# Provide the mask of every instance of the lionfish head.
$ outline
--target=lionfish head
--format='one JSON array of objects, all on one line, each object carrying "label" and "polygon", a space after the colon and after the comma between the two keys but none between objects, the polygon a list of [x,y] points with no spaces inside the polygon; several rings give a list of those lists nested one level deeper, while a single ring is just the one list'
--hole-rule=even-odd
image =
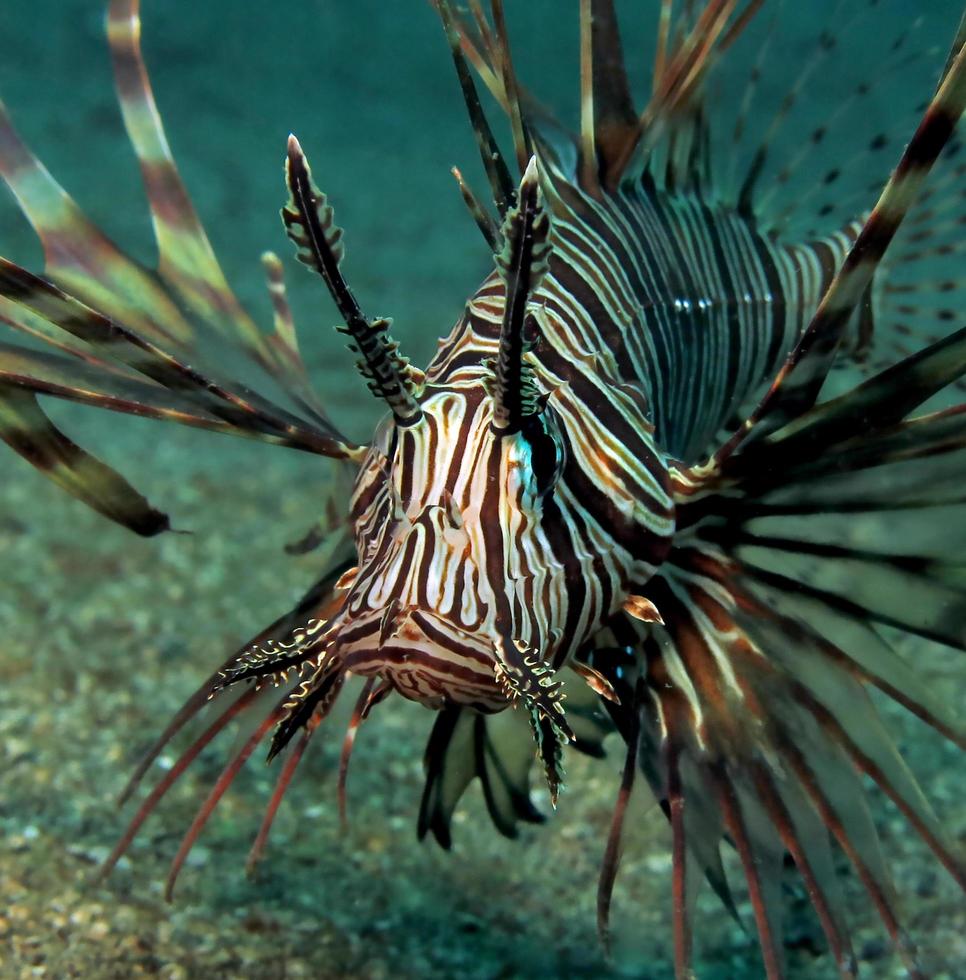
[{"label": "lionfish head", "polygon": [[[409,364],[389,335],[390,321],[365,317],[341,274],[342,236],[326,198],[315,185],[301,147],[292,136],[286,161],[290,200],[281,214],[301,260],[322,277],[345,319],[344,328],[370,390],[389,407],[357,476],[351,511],[358,562],[340,581],[341,606],[326,628],[317,676],[295,700],[308,706],[330,676],[363,675],[381,696],[391,689],[436,709],[454,703],[490,713],[518,703],[527,710],[555,793],[559,774],[558,745],[572,736],[564,718],[558,670],[596,629],[621,607],[633,569],[600,570],[600,547],[575,543],[572,519],[582,493],[568,483],[581,479],[563,419],[586,410],[565,383],[549,389],[536,375],[531,347],[544,335],[548,314],[539,302],[539,287],[549,271],[552,243],[536,156],[531,157],[499,228],[492,227],[495,269],[484,289],[486,311],[470,306],[456,328],[456,359],[437,358],[430,380]],[[639,501],[619,480],[608,480],[608,522],[627,522],[633,550],[649,553],[651,537],[666,548],[670,522],[655,534],[638,521]],[[592,457],[606,480],[612,461],[578,433],[572,448]],[[650,431],[639,401],[619,392],[624,415],[635,417],[634,431]],[[460,362],[459,338],[464,328],[489,355]],[[622,456],[644,459],[648,447],[633,445]],[[574,600],[572,589],[594,592],[590,601]],[[585,668],[586,679],[597,691],[595,672]]]},{"label": "lionfish head", "polygon": [[544,660],[551,660],[562,633],[553,620],[563,607],[565,567],[554,559],[549,537],[556,512],[552,494],[564,465],[564,447],[551,408],[543,407],[521,431],[508,435],[495,424],[496,399],[482,386],[465,390],[428,390],[419,401],[419,418],[404,426],[390,415],[382,422],[357,482],[353,510],[359,566],[342,580],[347,592],[337,642],[346,667],[359,675],[379,674],[407,697],[437,708],[450,701],[493,711],[507,706],[506,660],[515,658],[523,644]]}]

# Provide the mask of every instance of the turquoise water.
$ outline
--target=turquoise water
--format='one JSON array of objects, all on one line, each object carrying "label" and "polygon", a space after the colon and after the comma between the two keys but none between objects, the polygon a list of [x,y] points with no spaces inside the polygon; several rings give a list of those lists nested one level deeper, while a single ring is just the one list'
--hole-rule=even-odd
[{"label": "turquoise water", "polygon": [[[416,705],[395,704],[362,731],[350,781],[351,828],[341,833],[333,799],[341,718],[309,758],[278,819],[263,870],[249,881],[242,864],[275,774],[252,764],[215,815],[184,872],[173,906],[160,898],[167,862],[233,740],[204,756],[153,817],[109,882],[96,882],[94,872],[125,824],[112,803],[135,759],[214,663],[294,602],[318,570],[312,555],[292,559],[281,551],[314,521],[329,476],[328,463],[290,452],[110,415],[54,407],[56,417],[92,442],[189,535],[141,542],[64,497],[0,445],[0,922],[0,977],[363,977],[670,976],[669,839],[661,812],[643,801],[635,812],[616,896],[614,961],[604,962],[594,931],[594,888],[621,761],[615,746],[606,762],[572,759],[568,791],[552,823],[509,843],[491,829],[475,786],[459,812],[452,855],[414,839],[423,745],[432,717]],[[395,317],[395,334],[416,363],[425,363],[491,262],[447,170],[456,163],[483,188],[446,48],[428,3],[149,3],[144,14],[145,53],[176,158],[231,283],[262,324],[271,318],[257,257],[265,247],[290,257],[279,219],[285,137],[296,131],[347,235],[346,272],[367,311]],[[151,260],[150,228],[136,169],[115,106],[98,2],[48,0],[8,11],[0,28],[0,91],[23,135],[98,224],[144,262]],[[877,800],[877,819],[902,893],[907,922],[939,975],[956,976],[963,960],[962,903],[944,874],[896,813]],[[289,262],[289,286],[309,365],[331,413],[351,436],[364,440],[377,414],[330,325],[335,315],[317,283]],[[552,105],[572,108],[577,99],[574,5],[507,2],[522,76]],[[962,762],[943,742],[897,716],[904,750],[953,833],[964,831]],[[750,915],[743,933],[707,894],[699,905],[700,976],[742,978],[760,974]],[[875,72],[877,52],[907,23],[911,5],[895,0],[848,32],[841,70],[849,78]],[[789,911],[789,973],[799,979],[835,975],[814,918],[796,893]],[[903,975],[857,885],[848,906],[868,976]],[[772,86],[779,92],[834,7],[818,2],[796,26],[792,10],[779,15],[790,39]],[[938,50],[885,83],[871,121],[889,125],[897,93],[926,93],[945,52]],[[0,209],[0,253],[38,270],[42,259],[28,227],[5,198]],[[958,17],[955,2],[932,4],[915,46],[947,45]],[[835,111],[842,91],[831,71],[813,79],[803,117],[819,120]],[[910,650],[944,695],[962,698],[962,685],[940,652]],[[627,51],[649,52],[651,24],[628,4]]]}]

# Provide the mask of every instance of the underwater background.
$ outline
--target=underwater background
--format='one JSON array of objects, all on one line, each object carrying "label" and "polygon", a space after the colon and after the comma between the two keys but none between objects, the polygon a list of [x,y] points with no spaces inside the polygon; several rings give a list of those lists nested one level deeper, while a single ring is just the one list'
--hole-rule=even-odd
[{"label": "underwater background", "polygon": [[[489,824],[478,785],[471,787],[455,818],[453,853],[414,838],[429,712],[395,698],[360,734],[349,780],[350,828],[341,831],[335,805],[335,774],[347,699],[316,739],[278,816],[265,859],[251,880],[242,867],[276,774],[254,759],[225,798],[192,853],[171,905],[161,899],[166,864],[231,747],[232,733],[204,753],[154,814],[107,882],[95,875],[126,823],[113,803],[134,763],[213,665],[297,600],[319,570],[318,557],[282,551],[316,520],[333,464],[291,451],[110,414],[51,405],[51,414],[83,442],[83,434],[186,533],[142,541],[71,501],[0,445],[0,977],[334,977],[670,977],[670,854],[665,817],[641,791],[629,823],[615,898],[613,962],[603,960],[595,929],[596,879],[622,761],[619,750],[602,763],[569,753],[567,791],[554,818],[508,842]],[[425,1],[155,2],[142,10],[145,56],[173,152],[229,280],[246,306],[266,328],[272,316],[257,256],[268,247],[282,255],[305,356],[332,418],[352,438],[365,440],[379,412],[355,374],[321,284],[295,265],[279,219],[285,138],[294,129],[347,234],[347,275],[366,310],[395,317],[394,333],[416,364],[425,364],[491,262],[447,170],[456,163],[479,188],[475,149],[438,21]],[[0,92],[24,137],[98,225],[141,261],[153,262],[148,212],[115,101],[99,0],[41,0],[5,5],[0,23]],[[966,976],[966,915],[954,886],[899,814],[879,798],[874,812],[899,890],[906,922],[934,976]],[[576,3],[508,1],[511,35],[524,82],[572,117],[577,99]],[[938,52],[899,79],[919,103],[929,94],[960,13],[956,2],[893,0],[858,21],[840,55],[852,79],[874,71],[888,40],[923,12],[922,45]],[[954,838],[966,835],[966,773],[954,748],[892,706],[884,707],[903,751]],[[709,978],[750,978],[762,972],[752,929],[744,932],[707,889],[699,901],[697,974]],[[833,977],[835,969],[799,883],[787,895],[786,949],[792,978]],[[865,976],[904,976],[869,902],[849,878],[850,915]],[[836,31],[836,4],[821,0],[774,11],[796,43],[781,52],[780,64],[806,59],[820,27]],[[0,202],[0,253],[39,271],[42,252],[7,194]],[[655,4],[625,3],[627,59],[647,81]],[[949,650],[909,644],[905,650],[953,704],[966,694]],[[818,80],[806,111],[814,119],[832,112],[841,91],[829,76]],[[893,107],[887,86],[879,112],[888,120]],[[537,785],[537,805],[549,813],[547,794]]]}]

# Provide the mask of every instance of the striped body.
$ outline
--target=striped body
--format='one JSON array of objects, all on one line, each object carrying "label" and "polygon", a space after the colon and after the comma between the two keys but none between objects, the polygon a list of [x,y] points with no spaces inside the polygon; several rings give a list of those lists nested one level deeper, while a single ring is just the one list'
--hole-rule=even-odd
[{"label": "striped body", "polygon": [[551,269],[529,300],[539,328],[528,357],[546,407],[541,415],[546,439],[495,437],[489,387],[506,305],[506,285],[496,271],[484,282],[427,370],[420,423],[395,429],[387,417],[357,480],[352,511],[360,569],[348,597],[338,645],[353,673],[382,675],[406,696],[438,708],[448,701],[496,711],[508,705],[494,672],[502,633],[501,610],[508,610],[509,636],[557,668],[569,662],[620,609],[629,594],[644,587],[669,551],[676,526],[669,467],[708,454],[712,438],[776,370],[803,330],[862,223],[817,244],[785,247],[760,236],[751,222],[722,206],[709,206],[693,195],[670,195],[643,181],[597,202],[558,172],[543,183],[551,217]]}]

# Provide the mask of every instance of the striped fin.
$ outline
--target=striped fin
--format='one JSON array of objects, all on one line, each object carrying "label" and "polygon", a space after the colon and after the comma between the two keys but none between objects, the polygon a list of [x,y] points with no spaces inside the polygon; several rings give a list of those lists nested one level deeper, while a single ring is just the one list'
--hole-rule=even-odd
[{"label": "striped fin", "polygon": [[886,250],[916,198],[928,172],[950,138],[966,104],[966,48],[961,47],[952,60],[940,88],[928,107],[919,126],[845,260],[829,287],[808,327],[759,404],[735,433],[713,456],[718,465],[763,422],[769,428],[800,414],[815,402],[833,364],[845,329],[853,312],[862,299]]},{"label": "striped fin", "polygon": [[124,255],[87,217],[26,146],[14,129],[4,107],[0,103],[0,173],[43,244],[47,275],[86,303],[103,311],[108,317],[128,324],[153,342],[181,352],[191,350],[194,332],[173,301],[150,274]]},{"label": "striped fin", "polygon": [[111,468],[79,447],[52,424],[40,407],[34,394],[0,381],[0,438],[42,473],[67,492],[110,519],[143,536],[152,536],[170,528],[167,516],[153,508],[132,486]]},{"label": "striped fin", "polygon": [[193,314],[242,348],[283,386],[303,387],[300,372],[285,353],[270,344],[238,302],[227,283],[175,165],[155,103],[140,47],[139,0],[111,0],[108,11],[107,30],[120,105],[127,133],[139,161],[151,213],[159,257],[157,270],[160,278]]},{"label": "striped fin", "polygon": [[[774,842],[793,856],[843,976],[856,975],[825,825],[849,859],[911,971],[918,976],[913,947],[902,929],[893,888],[862,793],[864,775],[877,783],[964,889],[966,860],[944,831],[888,734],[866,689],[873,685],[960,747],[966,747],[966,730],[951,708],[939,702],[914,666],[890,648],[878,631],[881,625],[966,650],[966,565],[958,558],[966,542],[966,406],[957,406],[914,418],[916,408],[966,374],[966,337],[962,330],[735,453],[718,476],[700,469],[678,476],[678,535],[668,560],[646,589],[667,624],[650,650],[646,678],[654,705],[644,718],[653,770],[667,800],[680,792],[693,810],[715,807],[743,862],[769,977],[782,975],[776,900],[766,893],[780,882]],[[686,976],[690,961],[690,927],[678,908],[678,976]],[[676,861],[707,863],[706,843],[684,825],[687,848]],[[685,763],[692,768],[691,784],[680,788]],[[883,542],[882,522],[891,532]]]},{"label": "striped fin", "polygon": [[95,349],[118,360],[159,384],[193,401],[207,412],[256,437],[261,433],[278,442],[336,458],[352,458],[355,448],[321,433],[251,392],[237,391],[189,366],[137,333],[80,302],[51,283],[0,257],[0,293]]},{"label": "striped fin", "polygon": [[[0,172],[43,244],[47,278],[37,277],[11,262],[0,260],[0,322],[54,349],[53,355],[6,343],[0,353],[0,377],[22,388],[103,407],[250,437],[341,459],[359,459],[362,449],[345,441],[328,421],[310,385],[300,356],[277,261],[267,266],[276,318],[276,333],[264,337],[230,292],[174,165],[156,109],[140,51],[138,0],[111,0],[108,31],[123,114],[133,148],[141,162],[159,250],[158,273],[149,272],[123,254],[82,212],[19,137],[0,105]],[[267,383],[286,407],[281,407],[242,383],[217,378],[232,354],[223,347],[227,337],[257,373],[256,384]],[[206,366],[205,331],[222,334],[216,370]],[[105,505],[99,509],[122,515],[124,509]]]}]

